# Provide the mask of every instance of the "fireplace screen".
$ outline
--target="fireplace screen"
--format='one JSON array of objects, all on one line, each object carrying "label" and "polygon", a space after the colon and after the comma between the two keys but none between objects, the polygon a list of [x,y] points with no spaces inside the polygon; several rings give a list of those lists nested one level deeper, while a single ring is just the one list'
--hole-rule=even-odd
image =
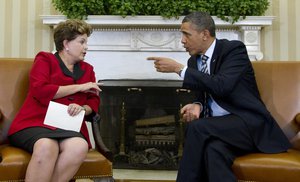
[{"label": "fireplace screen", "polygon": [[107,146],[111,149],[114,154],[114,159],[113,164],[114,168],[120,168],[157,169],[177,169],[182,152],[184,126],[181,121],[180,112],[180,108],[187,103],[192,102],[193,94],[188,90],[181,89],[181,81],[143,80],[104,80],[102,85],[100,113],[102,117],[101,130],[103,139]]}]

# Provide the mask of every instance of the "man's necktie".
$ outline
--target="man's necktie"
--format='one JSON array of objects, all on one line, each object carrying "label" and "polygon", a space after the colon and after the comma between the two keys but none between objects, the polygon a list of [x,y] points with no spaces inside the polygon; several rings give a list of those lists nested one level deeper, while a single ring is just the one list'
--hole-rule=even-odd
[{"label": "man's necktie", "polygon": [[208,73],[208,68],[207,63],[208,57],[205,55],[201,55],[200,59],[201,61],[200,71],[204,73]]},{"label": "man's necktie", "polygon": [[[208,57],[205,55],[201,55],[200,60],[201,61],[200,64],[200,71],[204,73],[208,74],[208,68],[207,63]],[[203,116],[205,117],[209,117],[209,113],[208,98],[209,97],[207,93],[205,92],[204,91],[204,96],[203,111]]]}]

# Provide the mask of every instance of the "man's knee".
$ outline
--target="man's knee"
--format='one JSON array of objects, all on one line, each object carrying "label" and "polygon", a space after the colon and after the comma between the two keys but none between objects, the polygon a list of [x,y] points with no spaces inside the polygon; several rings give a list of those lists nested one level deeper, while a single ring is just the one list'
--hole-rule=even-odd
[{"label": "man's knee", "polygon": [[221,157],[227,160],[228,161],[233,161],[234,159],[234,157],[232,149],[228,144],[219,139],[209,139],[206,144],[205,149],[205,154],[206,158],[212,158]]},{"label": "man's knee", "polygon": [[194,120],[194,121],[189,123],[187,126],[187,132],[191,132],[195,133],[196,131],[196,133],[207,134],[208,132],[208,127],[207,123],[205,119],[197,119],[199,120]]}]

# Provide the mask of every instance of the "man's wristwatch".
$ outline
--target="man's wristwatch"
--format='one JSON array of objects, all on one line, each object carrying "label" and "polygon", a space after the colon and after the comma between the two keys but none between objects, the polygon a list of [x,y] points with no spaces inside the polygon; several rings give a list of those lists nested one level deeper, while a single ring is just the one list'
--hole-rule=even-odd
[{"label": "man's wristwatch", "polygon": [[180,69],[180,72],[179,70],[178,74],[180,77],[182,72],[183,70],[184,69]]}]

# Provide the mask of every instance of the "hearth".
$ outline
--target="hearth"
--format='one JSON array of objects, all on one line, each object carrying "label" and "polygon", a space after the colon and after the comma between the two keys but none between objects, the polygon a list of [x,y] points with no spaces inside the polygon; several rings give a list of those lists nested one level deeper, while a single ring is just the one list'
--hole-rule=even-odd
[{"label": "hearth", "polygon": [[192,92],[181,88],[182,81],[172,80],[100,80],[105,84],[102,86],[100,111],[102,118],[101,129],[103,139],[107,146],[111,149],[114,154],[114,168],[139,169],[177,169],[179,160],[182,153],[184,125],[180,120],[180,108],[193,100],[193,96]]}]

